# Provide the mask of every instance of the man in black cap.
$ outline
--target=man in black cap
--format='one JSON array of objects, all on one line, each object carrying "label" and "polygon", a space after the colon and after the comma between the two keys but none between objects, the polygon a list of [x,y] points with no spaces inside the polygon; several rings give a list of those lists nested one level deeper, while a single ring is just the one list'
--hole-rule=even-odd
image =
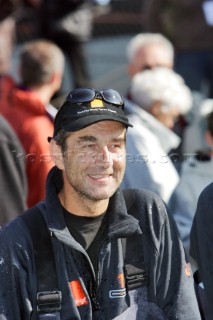
[{"label": "man in black cap", "polygon": [[167,214],[165,206],[158,196],[147,191],[137,190],[128,190],[122,191],[119,187],[124,174],[126,158],[125,144],[127,127],[132,127],[124,112],[124,103],[120,94],[112,89],[97,91],[87,88],[80,88],[70,93],[55,118],[53,138],[48,138],[50,145],[50,152],[55,165],[51,170],[47,179],[46,199],[6,226],[0,234],[0,318],[9,320],[48,319],[83,319],[112,320],[136,319],[138,320],[163,319],[196,320],[200,318],[189,267],[185,260],[185,255],[173,221]]}]

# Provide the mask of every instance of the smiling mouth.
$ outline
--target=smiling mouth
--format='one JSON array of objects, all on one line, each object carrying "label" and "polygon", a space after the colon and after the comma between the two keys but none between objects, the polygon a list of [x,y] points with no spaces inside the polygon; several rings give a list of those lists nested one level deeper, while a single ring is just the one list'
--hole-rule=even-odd
[{"label": "smiling mouth", "polygon": [[112,176],[112,174],[91,174],[88,176],[94,179],[104,179]]}]

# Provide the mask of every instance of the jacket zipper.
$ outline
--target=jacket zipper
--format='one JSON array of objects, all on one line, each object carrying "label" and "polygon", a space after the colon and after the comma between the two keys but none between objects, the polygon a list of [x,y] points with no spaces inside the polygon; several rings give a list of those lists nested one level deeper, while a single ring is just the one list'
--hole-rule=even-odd
[{"label": "jacket zipper", "polygon": [[92,310],[95,311],[101,310],[100,309],[100,305],[97,299],[96,291],[96,287],[92,281],[90,281],[90,289],[89,287],[90,293],[90,297],[92,306]]},{"label": "jacket zipper", "polygon": [[[100,277],[100,268],[101,264],[100,262],[100,258],[98,258],[98,268],[97,273],[94,277],[93,275],[93,281],[90,281],[90,296],[92,305],[92,309],[93,311],[97,311],[100,310],[100,305],[97,298],[97,288],[99,283]],[[101,251],[102,253],[102,248],[103,244],[107,239],[107,237],[103,239],[101,244],[100,244],[98,257],[100,257]]]}]

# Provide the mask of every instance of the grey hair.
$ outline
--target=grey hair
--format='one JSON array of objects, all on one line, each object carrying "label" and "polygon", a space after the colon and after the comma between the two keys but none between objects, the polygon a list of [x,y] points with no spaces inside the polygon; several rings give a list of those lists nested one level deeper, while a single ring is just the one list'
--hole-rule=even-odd
[{"label": "grey hair", "polygon": [[127,47],[127,56],[128,62],[132,64],[134,61],[136,53],[142,48],[152,44],[154,45],[158,45],[164,48],[165,50],[165,54],[167,54],[169,61],[173,63],[174,59],[174,48],[172,44],[166,37],[159,33],[139,33],[130,40]]},{"label": "grey hair", "polygon": [[148,112],[154,102],[159,101],[162,103],[163,109],[161,109],[165,111],[169,109],[177,109],[178,107],[180,113],[184,114],[188,113],[192,106],[192,95],[190,90],[185,84],[183,78],[171,69],[161,67],[150,70],[146,70],[135,75],[132,80],[130,91],[131,96],[133,101],[139,106]]}]

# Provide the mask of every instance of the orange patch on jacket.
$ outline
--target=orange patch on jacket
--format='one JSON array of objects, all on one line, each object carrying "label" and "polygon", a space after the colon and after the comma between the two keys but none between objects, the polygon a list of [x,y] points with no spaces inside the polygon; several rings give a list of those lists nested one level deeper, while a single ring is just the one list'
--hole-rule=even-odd
[{"label": "orange patch on jacket", "polygon": [[123,288],[125,287],[125,284],[124,275],[125,274],[121,273],[117,276],[117,279],[119,279],[120,287]]},{"label": "orange patch on jacket", "polygon": [[72,293],[75,301],[76,306],[88,305],[87,304],[89,303],[84,291],[81,285],[79,280],[76,280],[69,282],[71,290]]}]

